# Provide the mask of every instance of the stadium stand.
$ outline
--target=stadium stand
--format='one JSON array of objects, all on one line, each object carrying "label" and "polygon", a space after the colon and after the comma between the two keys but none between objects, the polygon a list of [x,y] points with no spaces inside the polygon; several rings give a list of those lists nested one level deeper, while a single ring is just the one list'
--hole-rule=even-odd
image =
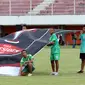
[{"label": "stadium stand", "polygon": [[[52,15],[61,14],[74,14],[74,10],[73,12],[74,8],[74,0],[54,0],[56,1],[47,8],[45,9],[47,10],[41,10],[40,14],[46,14],[44,15],[48,14],[54,14]],[[49,13],[50,11],[51,13]],[[53,9],[52,10],[52,8],[53,8]],[[52,13],[52,12],[53,12],[54,13]]]},{"label": "stadium stand", "polygon": [[75,10],[76,8],[76,14],[80,14],[79,15],[81,14],[84,15],[85,13],[85,0],[76,0],[76,5]]},{"label": "stadium stand", "polygon": [[44,1],[42,0],[32,0],[32,10],[34,8],[42,2]]},{"label": "stadium stand", "polygon": [[11,3],[11,11],[12,15],[25,15],[30,9],[30,0],[12,0]]},{"label": "stadium stand", "polygon": [[0,15],[9,15],[9,4],[8,0],[0,0]]},{"label": "stadium stand", "polygon": [[[52,15],[63,14],[67,15],[69,14],[73,15],[74,14],[80,14],[78,15],[83,14],[85,14],[85,0],[75,0],[76,1],[74,4],[74,0],[33,0],[29,1],[31,0],[0,0],[0,15],[25,15],[29,14],[28,15],[31,13],[28,12],[32,11],[30,12],[34,11],[33,12],[32,14],[35,15],[49,15],[54,14]],[[51,3],[48,4],[46,1],[51,2]],[[33,9],[37,8],[36,9],[36,10]],[[55,1],[53,2],[51,1]],[[46,2],[46,5],[45,3]]]},{"label": "stadium stand", "polygon": [[[0,15],[26,15],[30,10],[30,0],[0,0]],[[38,3],[40,3],[44,0],[32,0],[32,9],[36,6],[40,4]]]},{"label": "stadium stand", "polygon": [[[72,14],[70,15],[77,14],[75,15],[80,14],[78,15],[83,14],[85,14],[85,0],[75,0],[75,2],[74,4],[74,0],[55,0],[55,2],[52,6],[52,4],[47,8],[45,9],[47,10],[41,10],[40,13],[41,15],[46,14],[44,15],[52,14],[54,15],[59,14]],[[53,5],[53,9],[52,11],[52,7]],[[75,9],[75,13],[74,10],[74,8]],[[74,7],[75,5],[75,8]],[[53,13],[52,12],[53,10]]]}]

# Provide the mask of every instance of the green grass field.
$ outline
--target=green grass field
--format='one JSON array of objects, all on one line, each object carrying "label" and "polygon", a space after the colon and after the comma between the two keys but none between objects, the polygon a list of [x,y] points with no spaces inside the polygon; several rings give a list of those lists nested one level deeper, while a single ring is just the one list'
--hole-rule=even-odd
[{"label": "green grass field", "polygon": [[80,70],[80,66],[79,51],[79,47],[75,48],[77,49],[73,49],[70,47],[61,47],[61,54],[60,65],[59,74],[58,76],[54,76],[50,75],[51,72],[50,61],[49,59],[50,49],[46,47],[44,48],[36,55],[35,56],[35,64],[36,70],[34,72],[32,77],[27,77],[29,76],[23,77],[9,77],[1,76],[0,79],[0,85],[85,85],[85,73],[83,74],[77,74],[77,70],[78,71]]}]

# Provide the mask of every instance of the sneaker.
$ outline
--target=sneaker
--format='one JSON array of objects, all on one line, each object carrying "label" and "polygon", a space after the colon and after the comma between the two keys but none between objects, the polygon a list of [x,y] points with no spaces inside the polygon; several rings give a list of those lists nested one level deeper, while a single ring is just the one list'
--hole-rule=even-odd
[{"label": "sneaker", "polygon": [[55,75],[55,72],[52,72],[51,75]]},{"label": "sneaker", "polygon": [[58,72],[54,72],[56,73],[53,75],[57,76],[58,74]]},{"label": "sneaker", "polygon": [[29,72],[28,76],[32,76],[31,72],[30,74]]},{"label": "sneaker", "polygon": [[81,71],[76,72],[79,73],[83,73],[83,71],[79,70]]}]

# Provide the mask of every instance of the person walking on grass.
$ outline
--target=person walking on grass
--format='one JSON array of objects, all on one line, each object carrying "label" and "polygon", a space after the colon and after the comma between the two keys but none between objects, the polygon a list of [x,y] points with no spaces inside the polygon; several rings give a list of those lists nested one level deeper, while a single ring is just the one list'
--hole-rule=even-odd
[{"label": "person walking on grass", "polygon": [[26,50],[23,50],[21,53],[22,57],[20,63],[20,69],[19,74],[20,76],[24,76],[29,75],[27,76],[32,76],[32,71],[34,71],[34,69],[35,69],[33,64],[34,58],[31,54],[27,54]]},{"label": "person walking on grass", "polygon": [[51,35],[49,41],[48,45],[46,46],[51,46],[51,51],[50,58],[52,70],[52,73],[50,74],[54,75],[58,75],[59,66],[60,52],[60,48],[57,36],[56,35],[54,32],[55,30],[51,28],[49,31]]},{"label": "person walking on grass", "polygon": [[83,73],[84,72],[85,60],[85,27],[83,27],[83,31],[82,29],[80,36],[81,41],[80,50],[80,55],[81,63],[81,67],[80,71],[77,72],[79,73]]}]

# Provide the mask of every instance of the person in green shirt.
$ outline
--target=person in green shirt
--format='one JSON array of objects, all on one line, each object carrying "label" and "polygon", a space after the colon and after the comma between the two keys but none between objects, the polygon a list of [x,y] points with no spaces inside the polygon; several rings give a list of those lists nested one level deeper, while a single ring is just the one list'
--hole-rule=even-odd
[{"label": "person in green shirt", "polygon": [[81,67],[80,71],[77,72],[79,73],[83,73],[84,72],[85,60],[85,27],[83,27],[83,31],[82,29],[80,36],[81,41],[80,50],[80,55],[81,63]]},{"label": "person in green shirt", "polygon": [[27,54],[26,50],[23,50],[21,53],[22,57],[20,63],[20,69],[19,74],[22,76],[27,76],[25,75],[32,76],[32,70],[33,72],[35,68],[34,67],[34,63],[33,65],[34,58],[31,54]]},{"label": "person in green shirt", "polygon": [[50,74],[54,75],[58,75],[59,64],[60,54],[60,48],[57,36],[56,35],[54,32],[54,29],[50,29],[49,31],[51,35],[49,41],[48,45],[46,46],[51,46],[50,60],[51,61],[52,73]]}]

